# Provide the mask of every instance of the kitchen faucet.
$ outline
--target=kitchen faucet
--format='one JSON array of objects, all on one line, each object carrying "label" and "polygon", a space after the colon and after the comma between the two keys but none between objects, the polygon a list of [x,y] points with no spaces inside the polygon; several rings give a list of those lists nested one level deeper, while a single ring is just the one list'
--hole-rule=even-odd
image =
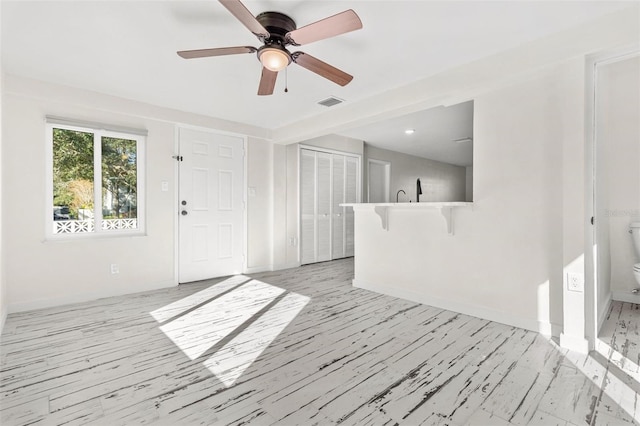
[{"label": "kitchen faucet", "polygon": [[406,192],[405,191],[401,189],[402,190],[397,191],[396,198],[396,203],[400,202],[398,201],[399,193],[401,192],[406,195]]}]

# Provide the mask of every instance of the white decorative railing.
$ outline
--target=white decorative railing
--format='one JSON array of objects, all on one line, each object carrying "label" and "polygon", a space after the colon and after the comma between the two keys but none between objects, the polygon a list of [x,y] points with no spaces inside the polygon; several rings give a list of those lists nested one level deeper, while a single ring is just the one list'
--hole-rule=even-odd
[{"label": "white decorative railing", "polygon": [[103,219],[102,224],[102,230],[110,230],[131,229],[137,229],[137,219]]},{"label": "white decorative railing", "polygon": [[[94,231],[94,219],[89,219],[87,220],[72,220],[54,221],[54,234],[65,234],[86,233]],[[102,219],[102,230],[114,230],[137,229],[137,219]]]}]

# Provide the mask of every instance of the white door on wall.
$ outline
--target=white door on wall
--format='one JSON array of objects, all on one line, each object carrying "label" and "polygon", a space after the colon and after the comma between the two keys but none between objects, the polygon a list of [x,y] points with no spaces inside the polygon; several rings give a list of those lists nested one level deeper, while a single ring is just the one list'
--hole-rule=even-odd
[{"label": "white door on wall", "polygon": [[332,258],[338,258],[345,257],[345,219],[344,212],[345,208],[339,205],[345,202],[345,156],[341,155],[334,155],[332,160],[333,171],[332,175],[333,179],[332,188],[333,192],[332,203]]},{"label": "white door on wall", "polygon": [[317,182],[317,199],[316,203],[317,207],[317,211],[316,215],[317,221],[316,256],[315,262],[331,260],[332,256],[331,251],[331,228],[332,188],[331,184],[332,178],[332,155],[327,153],[317,152],[317,172],[316,176]]},{"label": "white door on wall", "polygon": [[243,269],[244,235],[244,138],[190,129],[179,129],[179,149],[181,160],[179,166],[179,283],[188,282],[241,273]]},{"label": "white door on wall", "polygon": [[352,208],[340,207],[341,203],[354,203],[359,202],[359,158],[351,156],[305,149],[301,149],[300,153],[301,223],[301,263],[305,264],[353,256],[353,219],[353,212]]},{"label": "white door on wall", "polygon": [[368,203],[389,203],[390,169],[390,162],[368,159]]}]

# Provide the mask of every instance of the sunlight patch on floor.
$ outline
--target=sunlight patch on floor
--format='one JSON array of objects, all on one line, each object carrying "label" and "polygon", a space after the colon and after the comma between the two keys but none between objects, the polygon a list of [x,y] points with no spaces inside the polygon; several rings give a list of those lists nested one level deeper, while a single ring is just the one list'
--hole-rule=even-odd
[{"label": "sunlight patch on floor", "polygon": [[[566,359],[572,363],[577,369],[595,385],[613,402],[622,410],[632,417],[636,422],[640,422],[640,407],[637,406],[638,393],[627,384],[621,380],[604,366],[590,355],[580,354],[570,351],[566,355]],[[634,384],[638,385],[637,381],[633,380]]]},{"label": "sunlight patch on floor", "polygon": [[151,312],[152,317],[158,322],[162,323],[192,308],[232,289],[237,286],[252,279],[243,275],[236,275],[198,292]]},{"label": "sunlight patch on floor", "polygon": [[291,322],[307,304],[311,298],[302,295],[290,293],[234,338],[212,356],[204,362],[205,366],[220,380],[228,387],[232,386],[244,372]]},{"label": "sunlight patch on floor", "polygon": [[299,294],[287,292],[283,289],[242,275],[237,275],[149,313],[160,325],[159,329],[191,360],[196,360],[239,329],[266,307],[274,304],[202,363],[208,369],[227,387],[232,386],[245,371],[295,318],[309,302],[310,298]]},{"label": "sunlight patch on floor", "polygon": [[209,349],[219,342],[259,311],[285,292],[285,290],[256,280],[252,280],[196,309],[161,326],[160,330],[164,333],[192,360],[201,356]]},{"label": "sunlight patch on floor", "polygon": [[597,339],[597,351],[606,358],[610,360],[614,364],[618,366],[623,370],[631,377],[640,383],[640,366],[635,362],[618,351],[601,339]]}]

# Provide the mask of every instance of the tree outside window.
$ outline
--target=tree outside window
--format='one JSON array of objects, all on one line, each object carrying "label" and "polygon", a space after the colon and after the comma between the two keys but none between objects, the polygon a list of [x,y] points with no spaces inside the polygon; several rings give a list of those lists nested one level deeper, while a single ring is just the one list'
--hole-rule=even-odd
[{"label": "tree outside window", "polygon": [[52,157],[53,234],[71,234],[98,233],[106,231],[140,230],[139,210],[140,192],[140,156],[142,149],[143,138],[137,135],[129,135],[106,131],[68,126],[50,125]]}]

